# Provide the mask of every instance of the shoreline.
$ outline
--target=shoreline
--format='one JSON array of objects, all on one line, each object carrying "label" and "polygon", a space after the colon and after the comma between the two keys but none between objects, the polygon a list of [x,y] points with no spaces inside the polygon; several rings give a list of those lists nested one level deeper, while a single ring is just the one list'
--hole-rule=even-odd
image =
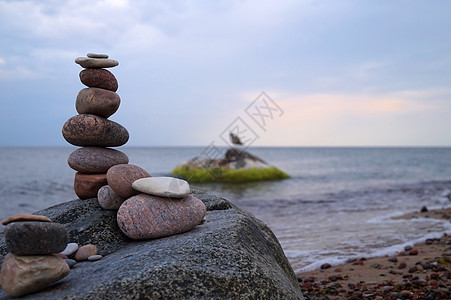
[{"label": "shoreline", "polygon": [[[337,266],[332,266],[326,263],[319,269],[295,274],[306,299],[451,299],[451,235],[444,234],[441,238],[429,239],[417,244],[406,246],[404,250],[392,256],[386,256],[367,258],[357,258]],[[447,208],[428,211],[415,212],[392,218],[399,219],[431,218],[451,221],[451,208]]]}]

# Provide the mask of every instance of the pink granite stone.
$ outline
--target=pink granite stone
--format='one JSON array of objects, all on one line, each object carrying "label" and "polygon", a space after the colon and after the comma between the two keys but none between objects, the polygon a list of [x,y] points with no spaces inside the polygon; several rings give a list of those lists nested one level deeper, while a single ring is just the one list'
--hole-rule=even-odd
[{"label": "pink granite stone", "polygon": [[81,82],[85,85],[89,87],[93,87],[100,88],[116,92],[118,88],[118,84],[117,80],[113,74],[109,71],[104,69],[100,69],[88,68],[90,69],[85,69],[81,71],[79,75]]},{"label": "pink granite stone", "polygon": [[92,114],[107,118],[116,112],[119,107],[121,99],[117,93],[108,90],[97,88],[86,88],[79,91],[75,104],[77,112],[81,114]]},{"label": "pink granite stone", "polygon": [[119,164],[110,168],[107,173],[107,177],[108,185],[113,189],[115,193],[121,197],[126,199],[130,197],[140,193],[132,188],[132,183],[138,179],[152,176],[149,173],[140,167],[132,164]]},{"label": "pink granite stone", "polygon": [[99,204],[103,209],[111,210],[115,210],[119,209],[119,208],[126,199],[121,197],[115,193],[113,189],[108,185],[104,185],[106,186],[101,187],[98,192],[97,197]]},{"label": "pink granite stone", "polygon": [[101,173],[106,173],[108,169],[115,165],[120,164],[127,164],[129,160],[127,155],[120,151],[112,149],[100,147],[84,147],[78,149],[71,153],[68,159],[68,163],[71,168],[82,173],[90,174]]},{"label": "pink granite stone", "polygon": [[98,190],[103,186],[107,184],[106,174],[85,174],[78,172],[75,175],[74,186],[74,190],[77,196],[82,200],[97,197]]},{"label": "pink granite stone", "polygon": [[139,194],[126,200],[118,210],[117,219],[119,227],[125,235],[133,239],[145,239],[156,238],[178,234],[188,231],[200,223],[204,217],[206,212],[206,206],[201,200],[191,195],[182,199],[174,199],[144,194]]}]

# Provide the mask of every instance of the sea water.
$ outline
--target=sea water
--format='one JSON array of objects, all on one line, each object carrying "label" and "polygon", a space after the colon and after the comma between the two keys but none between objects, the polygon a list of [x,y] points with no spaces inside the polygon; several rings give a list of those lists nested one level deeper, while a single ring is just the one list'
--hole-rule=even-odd
[{"label": "sea water", "polygon": [[[317,268],[323,263],[337,264],[351,258],[367,257],[394,253],[402,250],[405,245],[451,232],[451,222],[424,218],[409,220],[393,220],[392,217],[420,210],[424,205],[429,209],[451,207],[451,148],[277,148],[255,147],[246,150],[290,174],[291,178],[279,181],[254,182],[243,184],[203,184],[194,186],[225,198],[264,221],[276,235],[296,273]],[[19,213],[29,213],[76,198],[73,189],[74,172],[67,164],[67,156],[77,148],[0,148],[0,218]],[[176,165],[201,154],[204,147],[155,147],[141,148],[123,147],[119,149],[128,155],[131,163],[141,166],[155,176],[168,176]]]}]

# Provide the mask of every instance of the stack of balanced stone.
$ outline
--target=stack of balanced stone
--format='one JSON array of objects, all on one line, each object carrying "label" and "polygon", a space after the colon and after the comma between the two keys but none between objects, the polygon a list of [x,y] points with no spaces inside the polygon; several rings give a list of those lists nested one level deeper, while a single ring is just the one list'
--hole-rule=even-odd
[{"label": "stack of balanced stone", "polygon": [[51,284],[63,278],[69,274],[70,270],[68,264],[60,257],[55,254],[65,249],[68,242],[68,233],[64,225],[57,223],[53,223],[50,219],[45,216],[35,215],[15,215],[1,221],[6,227],[4,231],[6,248],[9,252],[5,257],[3,261],[0,273],[0,282],[2,289],[12,296],[17,297],[42,290]]},{"label": "stack of balanced stone", "polygon": [[153,177],[145,170],[138,166],[129,163],[128,157],[124,153],[105,147],[114,147],[123,145],[128,141],[129,135],[126,129],[119,124],[107,119],[119,109],[120,97],[115,93],[118,87],[117,80],[106,68],[118,66],[118,61],[108,59],[108,55],[88,53],[86,57],[78,57],[75,62],[85,68],[80,73],[81,82],[89,87],[79,91],[76,102],[76,110],[80,114],[69,119],[63,126],[63,137],[71,144],[83,147],[73,152],[69,157],[68,162],[71,168],[77,171],[75,178],[74,187],[75,192],[80,199],[84,199],[97,197],[100,206],[105,209],[118,210],[117,219],[120,229],[129,237],[135,239],[143,239],[154,238],[172,235],[187,231],[200,223],[205,216],[206,208],[203,202],[190,194],[189,184],[185,181],[169,177]]},{"label": "stack of balanced stone", "polygon": [[75,62],[85,69],[80,72],[79,76],[82,83],[88,87],[81,90],[78,94],[75,105],[78,115],[72,117],[63,125],[62,132],[63,136],[67,142],[73,145],[82,147],[71,153],[68,159],[69,166],[77,171],[74,182],[74,190],[77,196],[81,199],[95,198],[99,189],[107,184],[106,173],[110,167],[119,164],[127,164],[129,160],[126,154],[106,147],[116,147],[124,145],[129,140],[129,132],[121,125],[108,119],[112,115],[118,110],[121,101],[119,96],[116,92],[118,88],[118,83],[114,75],[104,68],[110,68],[119,65],[116,60],[108,59],[108,55],[88,53],[86,57],[78,57]]}]

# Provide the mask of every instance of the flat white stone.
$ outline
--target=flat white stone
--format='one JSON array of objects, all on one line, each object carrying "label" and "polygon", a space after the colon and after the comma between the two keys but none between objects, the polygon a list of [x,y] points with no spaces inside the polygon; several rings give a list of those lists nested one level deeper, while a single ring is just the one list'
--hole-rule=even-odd
[{"label": "flat white stone", "polygon": [[94,58],[107,59],[109,56],[106,54],[90,53],[88,53],[87,56],[89,58]]},{"label": "flat white stone", "polygon": [[171,177],[148,177],[146,178],[142,178],[134,181],[132,185],[133,189],[146,194],[164,197],[175,198],[184,198],[188,196],[190,192],[190,188],[188,183],[184,180]]},{"label": "flat white stone", "polygon": [[75,59],[75,63],[79,64],[81,67],[86,68],[109,68],[117,66],[119,64],[118,61],[110,59],[100,58],[79,57]]},{"label": "flat white stone", "polygon": [[67,256],[69,256],[76,252],[77,251],[79,247],[77,243],[69,243],[63,251],[59,253]]},{"label": "flat white stone", "polygon": [[104,256],[100,255],[96,254],[98,255],[93,255],[88,257],[88,261],[95,261],[99,260]]}]

